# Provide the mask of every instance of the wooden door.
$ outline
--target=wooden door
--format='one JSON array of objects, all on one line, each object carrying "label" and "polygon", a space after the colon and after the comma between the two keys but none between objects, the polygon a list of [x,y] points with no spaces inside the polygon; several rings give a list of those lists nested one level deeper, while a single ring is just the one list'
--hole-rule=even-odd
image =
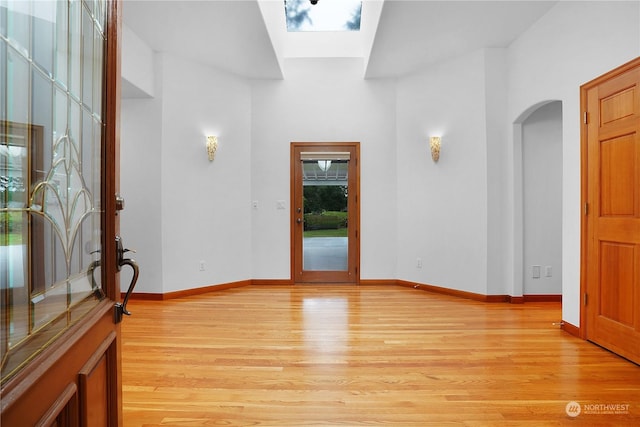
[{"label": "wooden door", "polygon": [[118,141],[120,54],[120,0],[74,0],[51,2],[31,0],[0,4],[0,137],[0,220],[2,227],[0,270],[2,314],[0,318],[1,382],[1,426],[117,426],[122,424],[120,369],[120,328],[115,315],[120,294],[118,279],[116,196],[118,185]]},{"label": "wooden door", "polygon": [[291,252],[292,280],[296,283],[359,283],[359,143],[308,143],[296,142],[291,144]]},{"label": "wooden door", "polygon": [[583,288],[584,294],[583,325],[585,338],[640,364],[640,58],[582,86],[582,102],[584,115],[583,140],[583,196],[585,200],[585,219],[583,227]]}]

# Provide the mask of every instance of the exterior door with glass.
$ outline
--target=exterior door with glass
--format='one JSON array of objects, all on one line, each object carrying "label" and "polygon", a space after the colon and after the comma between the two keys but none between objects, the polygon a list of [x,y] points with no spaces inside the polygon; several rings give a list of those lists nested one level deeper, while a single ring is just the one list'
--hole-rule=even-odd
[{"label": "exterior door with glass", "polygon": [[291,197],[292,203],[291,219],[292,223],[292,278],[295,283],[359,283],[359,187],[358,183],[359,171],[358,161],[359,151],[359,143],[292,143],[291,149],[292,179]]},{"label": "exterior door with glass", "polygon": [[0,1],[0,232],[0,277],[1,425],[84,426],[116,426],[122,423],[121,408],[119,315],[124,311],[119,303],[120,292],[117,273],[124,259],[117,251],[117,134],[118,130],[120,61],[119,41],[120,1],[116,0],[68,0],[50,1]]}]

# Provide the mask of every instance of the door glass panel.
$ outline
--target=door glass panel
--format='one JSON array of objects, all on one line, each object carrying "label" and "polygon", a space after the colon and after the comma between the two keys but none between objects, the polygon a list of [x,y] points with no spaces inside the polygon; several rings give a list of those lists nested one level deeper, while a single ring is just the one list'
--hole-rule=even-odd
[{"label": "door glass panel", "polygon": [[12,48],[6,46],[4,39],[1,43],[5,44],[7,57],[6,62],[6,81],[1,82],[6,88],[6,114],[7,120],[24,123],[28,121],[29,107],[29,80],[30,76],[28,60],[23,57],[22,55]]},{"label": "door glass panel", "polygon": [[303,271],[348,271],[348,205],[347,201],[348,189],[348,160],[323,159],[321,160],[302,160],[303,182],[304,228],[303,247]]},{"label": "door glass panel", "polygon": [[84,7],[82,15],[82,54],[81,58],[82,74],[82,99],[85,105],[90,108],[92,107],[93,85],[93,49],[94,45],[93,40],[93,31],[94,23],[89,11]]},{"label": "door glass panel", "polygon": [[30,29],[31,12],[34,1],[14,0],[7,0],[0,4],[0,7],[6,8],[7,23],[5,28],[7,32],[2,34],[9,43],[26,57],[30,56],[29,47],[30,49],[30,39],[29,35]]},{"label": "door glass panel", "polygon": [[0,277],[1,314],[0,321],[1,379],[3,383],[76,321],[80,321],[104,296],[100,271],[102,247],[101,222],[101,157],[104,51],[104,3],[93,0],[25,1],[0,1],[0,94]]},{"label": "door glass panel", "polygon": [[55,25],[51,25],[55,20],[56,1],[35,1],[33,4],[32,29],[33,51],[33,59],[42,71],[50,77],[53,73],[53,48]]},{"label": "door glass panel", "polygon": [[67,43],[68,45],[68,3],[65,1],[57,1],[55,11],[55,40],[56,46],[53,52],[55,65],[54,76],[60,87],[66,88],[68,84],[67,70],[68,66]]},{"label": "door glass panel", "polygon": [[80,0],[69,0],[69,7],[68,36],[68,61],[69,67],[68,71],[69,85],[70,90],[73,97],[80,100],[81,64],[82,59],[81,54],[81,39],[82,35],[81,28],[82,6]]}]

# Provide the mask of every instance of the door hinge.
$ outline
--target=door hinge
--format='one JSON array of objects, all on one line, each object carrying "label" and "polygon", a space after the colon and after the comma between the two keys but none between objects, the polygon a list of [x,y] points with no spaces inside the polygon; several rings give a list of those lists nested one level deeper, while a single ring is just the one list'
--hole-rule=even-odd
[{"label": "door hinge", "polygon": [[590,204],[586,203],[584,205],[584,214],[585,216],[588,215],[589,211],[589,205]]},{"label": "door hinge", "polygon": [[583,120],[584,124],[588,124],[589,122],[589,117],[588,112],[585,111],[583,115]]},{"label": "door hinge", "polygon": [[588,303],[588,297],[587,293],[584,293],[583,298],[583,304],[585,307]]}]

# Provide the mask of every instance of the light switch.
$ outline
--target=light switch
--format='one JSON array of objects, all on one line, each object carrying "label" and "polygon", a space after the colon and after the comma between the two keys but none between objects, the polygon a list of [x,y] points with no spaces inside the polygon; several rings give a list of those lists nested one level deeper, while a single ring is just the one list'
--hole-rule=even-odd
[{"label": "light switch", "polygon": [[532,266],[532,277],[535,278],[540,278],[541,270],[541,266],[537,265],[533,265],[535,266]]}]

